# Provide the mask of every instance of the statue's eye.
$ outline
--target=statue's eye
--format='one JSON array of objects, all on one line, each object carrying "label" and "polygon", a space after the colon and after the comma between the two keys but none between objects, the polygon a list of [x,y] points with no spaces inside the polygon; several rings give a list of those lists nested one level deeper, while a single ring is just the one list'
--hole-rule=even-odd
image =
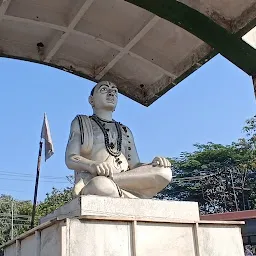
[{"label": "statue's eye", "polygon": [[112,91],[116,96],[118,94],[118,90],[116,89],[112,89]]},{"label": "statue's eye", "polygon": [[100,89],[100,92],[105,92],[107,89],[104,87]]}]

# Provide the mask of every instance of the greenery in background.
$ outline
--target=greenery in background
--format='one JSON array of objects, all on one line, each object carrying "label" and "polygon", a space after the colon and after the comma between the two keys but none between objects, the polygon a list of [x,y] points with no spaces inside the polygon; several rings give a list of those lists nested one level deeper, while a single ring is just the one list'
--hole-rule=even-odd
[{"label": "greenery in background", "polygon": [[[30,229],[30,225],[32,212],[32,201],[20,201],[16,200],[10,196],[6,195],[1,195],[0,198],[0,246],[6,242],[11,239],[12,229],[12,208],[14,217],[13,226],[13,236],[15,237],[21,234]],[[51,212],[68,202],[72,199],[72,191],[71,187],[67,187],[66,189],[60,190],[53,188],[51,192],[47,194],[45,200],[37,205],[36,212],[35,221],[35,225],[38,225],[40,218]],[[0,254],[1,256],[1,249]]]},{"label": "greenery in background", "polygon": [[[224,145],[211,143],[205,144],[196,144],[194,153],[184,152],[177,158],[169,159],[172,163],[174,175],[174,181],[155,197],[159,199],[175,200],[196,201],[199,203],[201,214],[231,211],[237,210],[252,209],[256,208],[256,127],[256,116],[246,121],[244,129],[246,137],[238,140],[230,145]],[[0,245],[9,240],[11,236],[11,222],[12,204],[13,202],[14,224],[14,237],[29,229],[30,220],[27,216],[31,216],[32,210],[32,205],[31,201],[18,201],[8,195],[2,195],[0,198]],[[71,187],[68,187],[63,190],[58,190],[54,188],[46,197],[44,201],[38,204],[36,212],[36,225],[38,223],[39,218],[55,210],[72,199]],[[69,181],[72,178],[68,177]]]},{"label": "greenery in background", "polygon": [[157,195],[157,198],[162,199],[192,201],[196,201],[199,203],[201,214],[210,213],[215,213],[238,210],[255,209],[256,207],[256,146],[256,115],[254,117],[246,121],[246,125],[243,129],[247,136],[229,145],[224,145],[211,143],[205,144],[195,144],[196,149],[193,153],[183,152],[179,158],[169,159],[172,163],[175,178],[173,183],[167,186],[162,192]]}]

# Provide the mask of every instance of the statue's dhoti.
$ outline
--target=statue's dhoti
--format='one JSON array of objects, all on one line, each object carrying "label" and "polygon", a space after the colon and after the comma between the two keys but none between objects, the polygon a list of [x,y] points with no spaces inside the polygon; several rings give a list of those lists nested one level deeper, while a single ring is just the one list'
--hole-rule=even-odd
[{"label": "statue's dhoti", "polygon": [[114,197],[135,198],[151,198],[163,189],[171,182],[172,176],[172,172],[170,168],[158,167],[154,167],[151,165],[144,165],[134,169],[120,173],[114,174],[112,179],[108,178],[104,176],[97,176],[95,177],[88,173],[87,172],[86,177],[80,179],[76,184],[74,188],[74,195],[77,196],[81,194],[84,195],[89,195],[110,196]]}]

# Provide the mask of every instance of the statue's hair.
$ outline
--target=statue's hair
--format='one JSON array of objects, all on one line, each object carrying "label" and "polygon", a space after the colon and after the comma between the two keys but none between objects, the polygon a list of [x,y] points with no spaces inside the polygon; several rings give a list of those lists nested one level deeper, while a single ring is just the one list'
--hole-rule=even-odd
[{"label": "statue's hair", "polygon": [[97,83],[92,89],[90,95],[91,96],[93,96],[95,91],[95,89],[98,85],[100,83]]},{"label": "statue's hair", "polygon": [[95,89],[97,85],[95,85],[91,91],[90,95],[93,96]]}]

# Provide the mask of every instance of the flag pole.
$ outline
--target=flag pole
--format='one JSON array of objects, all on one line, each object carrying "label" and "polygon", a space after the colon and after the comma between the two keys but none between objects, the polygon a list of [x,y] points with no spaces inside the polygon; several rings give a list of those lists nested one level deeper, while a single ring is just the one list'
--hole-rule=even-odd
[{"label": "flag pole", "polygon": [[39,149],[37,165],[37,169],[35,185],[34,194],[33,208],[32,213],[31,223],[30,228],[32,229],[34,226],[35,217],[36,207],[37,197],[38,189],[39,179],[41,163],[42,150],[43,144],[42,137],[39,144]]},{"label": "flag pole", "polygon": [[41,136],[39,145],[39,149],[37,165],[36,181],[35,182],[34,197],[32,213],[31,222],[30,228],[32,229],[34,227],[36,208],[37,199],[39,180],[41,164],[42,153],[43,143],[43,139],[44,141],[45,161],[51,157],[54,153],[54,150],[51,135],[48,120],[46,114],[47,113],[44,113],[43,126],[42,124]]}]

